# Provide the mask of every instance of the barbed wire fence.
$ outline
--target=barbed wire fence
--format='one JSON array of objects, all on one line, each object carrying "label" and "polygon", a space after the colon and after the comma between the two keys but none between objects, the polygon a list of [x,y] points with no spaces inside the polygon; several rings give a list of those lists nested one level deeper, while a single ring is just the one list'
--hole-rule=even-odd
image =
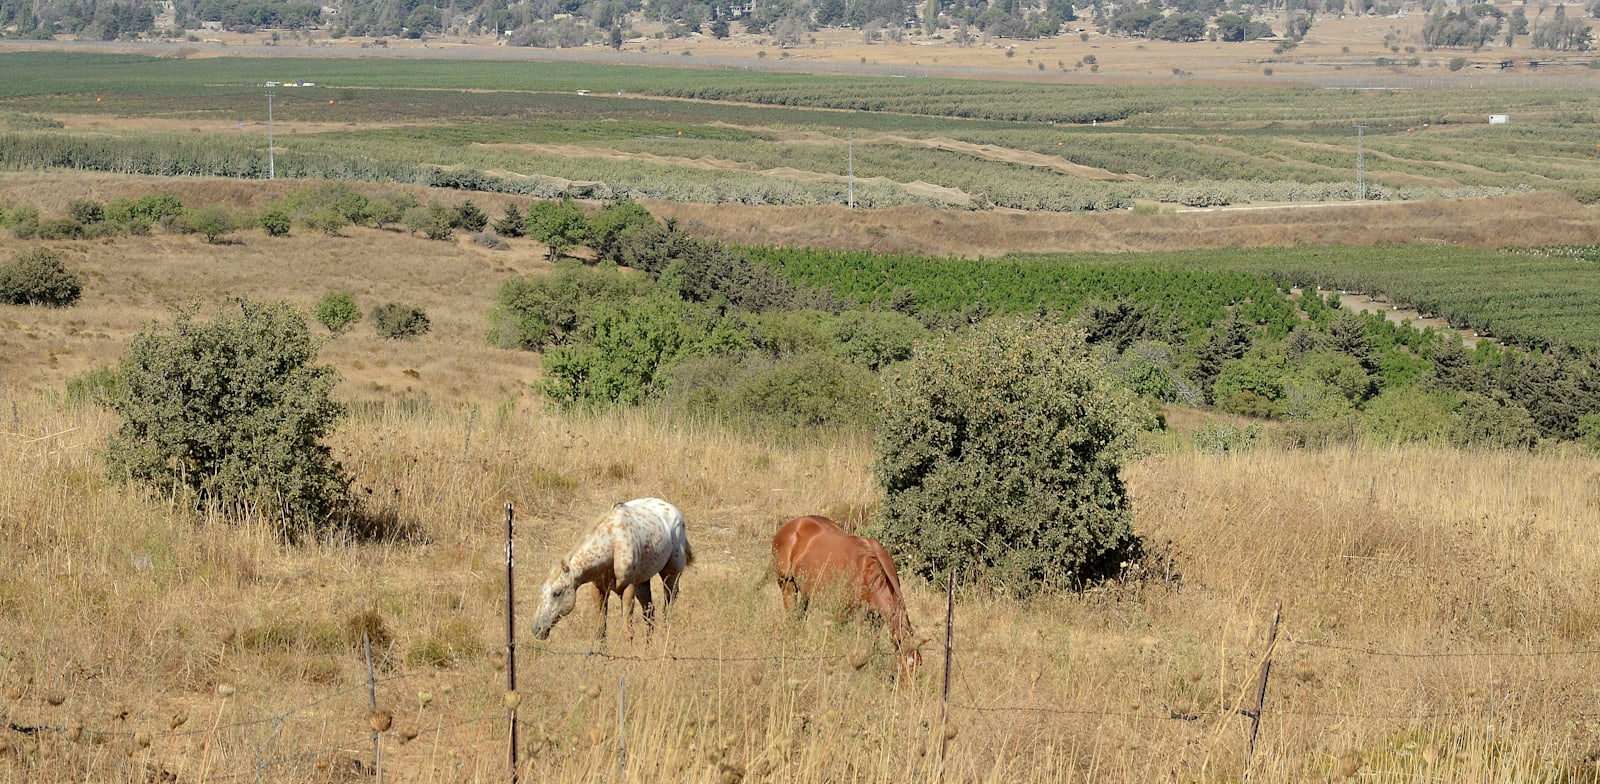
[{"label": "barbed wire fence", "polygon": [[[433,679],[434,673],[404,672],[379,677],[371,661],[370,641],[363,639],[367,678],[363,682],[334,690],[312,700],[224,723],[221,719],[233,694],[231,686],[219,686],[220,708],[210,726],[186,728],[176,718],[166,732],[32,722],[22,716],[23,694],[8,688],[0,705],[0,755],[15,751],[11,738],[56,736],[70,741],[101,745],[120,744],[127,754],[123,764],[144,764],[152,781],[176,781],[179,777],[147,750],[197,740],[202,741],[200,770],[181,779],[194,782],[277,781],[308,766],[345,765],[343,773],[383,780],[383,743],[409,743],[428,735],[437,739],[462,728],[505,722],[508,753],[507,780],[516,784],[523,766],[519,756],[519,729],[535,730],[534,725],[518,716],[522,702],[517,690],[513,532],[514,509],[506,504],[507,640],[488,651],[507,679],[504,706],[484,705],[427,727],[396,728],[388,711],[379,709],[378,691],[407,681]],[[960,656],[1014,656],[1014,647],[958,644],[953,573],[948,583],[939,712],[938,778],[944,778],[950,735],[945,729],[952,712],[995,722],[1017,715],[1064,716],[1162,725],[1178,722],[1189,726],[1208,722],[1215,739],[1236,716],[1247,720],[1243,777],[1248,777],[1263,720],[1267,715],[1411,722],[1469,716],[1473,708],[1451,706],[1393,711],[1343,711],[1301,707],[1268,700],[1274,661],[1282,646],[1309,651],[1328,651],[1371,660],[1533,660],[1600,657],[1600,648],[1580,647],[1529,650],[1397,650],[1312,638],[1291,632],[1280,634],[1281,604],[1276,608],[1264,642],[1258,650],[1255,678],[1241,681],[1238,698],[1206,710],[1173,705],[1156,695],[1159,711],[1012,704],[980,697],[993,690],[967,682],[959,668]],[[841,660],[840,651],[756,653],[722,650],[715,654],[621,653],[599,649],[542,646],[532,652],[539,657],[570,658],[604,664],[651,664],[673,666],[771,663],[783,667]],[[289,725],[299,717],[312,717],[320,708],[353,700],[367,703],[371,726],[365,731],[352,723],[350,731],[324,743],[281,750]],[[235,745],[254,746],[247,763],[227,771],[209,771],[209,756],[223,734],[245,735],[258,730],[258,738]],[[624,780],[627,765],[626,720],[628,713],[626,673],[613,671],[617,679],[617,732],[613,750],[618,780]],[[896,652],[872,651],[868,659],[893,658]],[[952,696],[952,681],[962,682],[964,695]],[[704,690],[706,698],[723,688]],[[327,732],[326,721],[316,732]]]}]

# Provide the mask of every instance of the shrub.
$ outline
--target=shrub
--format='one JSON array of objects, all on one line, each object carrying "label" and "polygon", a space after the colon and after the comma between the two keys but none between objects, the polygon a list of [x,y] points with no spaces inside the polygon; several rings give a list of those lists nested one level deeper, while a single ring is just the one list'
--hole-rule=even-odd
[{"label": "shrub", "polygon": [[19,223],[31,223],[36,225],[39,221],[39,214],[38,209],[30,205],[23,205],[6,209],[0,216],[0,225],[14,229]]},{"label": "shrub", "polygon": [[809,353],[764,367],[747,377],[732,390],[725,412],[741,419],[792,429],[812,429],[824,427],[864,427],[870,424],[872,396],[877,387],[876,375],[861,366],[849,364],[829,354]]},{"label": "shrub", "polygon": [[56,218],[41,221],[38,225],[36,233],[38,238],[48,240],[64,240],[81,239],[84,235],[84,228],[82,224],[71,218]]},{"label": "shrub", "polygon": [[1527,449],[1535,445],[1539,438],[1539,432],[1531,416],[1525,408],[1513,402],[1472,392],[1461,394],[1460,406],[1450,417],[1446,435],[1450,444],[1460,448]]},{"label": "shrub", "polygon": [[1462,70],[1466,66],[1468,61],[1465,57],[1460,57],[1458,56],[1451,59],[1448,64],[1448,70],[1454,72]]},{"label": "shrub", "polygon": [[320,232],[328,236],[341,236],[342,229],[351,223],[347,217],[335,207],[331,205],[326,205],[313,209],[306,217],[304,222],[307,227]]},{"label": "shrub", "polygon": [[273,237],[281,237],[286,236],[290,233],[292,226],[290,214],[283,207],[274,205],[267,208],[261,215],[258,222],[260,226],[267,235]]},{"label": "shrub", "polygon": [[[454,210],[442,204],[430,203],[425,207],[419,208],[422,212],[420,222],[420,228],[428,239],[439,241],[450,240],[453,236],[453,230],[458,216]],[[413,218],[412,213],[408,212],[407,217],[408,227]]]},{"label": "shrub", "polygon": [[352,293],[345,291],[330,291],[321,298],[316,306],[314,315],[318,322],[335,335],[344,333],[362,318]]},{"label": "shrub", "polygon": [[111,407],[121,391],[121,379],[115,369],[110,367],[97,367],[68,379],[65,386],[66,400],[73,406],[93,405]]},{"label": "shrub", "polygon": [[550,259],[559,258],[566,249],[585,242],[589,233],[589,226],[581,208],[568,197],[558,201],[539,201],[529,206],[525,218],[527,225],[527,236],[548,246]]},{"label": "shrub", "polygon": [[540,389],[558,403],[591,405],[634,404],[659,394],[666,384],[666,367],[685,358],[734,351],[751,346],[748,330],[740,321],[718,316],[714,309],[694,306],[670,297],[661,296],[596,309],[586,330],[593,338],[585,345],[553,347],[542,357],[546,378]]},{"label": "shrub", "polygon": [[226,207],[216,204],[212,204],[199,208],[187,216],[183,222],[187,230],[204,235],[207,244],[217,244],[222,237],[234,231],[237,227],[236,219]]},{"label": "shrub", "polygon": [[124,390],[113,406],[125,421],[108,442],[106,457],[111,476],[146,483],[164,494],[184,494],[200,507],[232,516],[259,514],[281,518],[286,525],[322,527],[347,505],[350,481],[322,441],[345,411],[331,396],[338,377],[332,368],[315,364],[316,348],[303,315],[285,302],[262,304],[238,299],[239,311],[220,313],[208,323],[196,322],[193,308],[179,312],[170,328],[155,327],[136,336],[118,368]]},{"label": "shrub", "polygon": [[415,197],[405,193],[386,192],[369,199],[367,207],[367,217],[377,228],[383,228],[388,224],[401,222],[407,211],[417,206],[417,201]]},{"label": "shrub", "polygon": [[986,322],[968,336],[938,345],[921,344],[900,371],[887,378],[881,390],[874,476],[884,495],[871,526],[890,551],[904,556],[907,569],[931,578],[960,566],[963,581],[982,581],[1024,594],[1041,587],[1075,585],[1106,577],[1141,550],[1121,469],[1133,452],[1141,408],[1134,394],[1116,387],[1107,369],[1090,359],[1083,333],[1066,329],[1050,318]]},{"label": "shrub", "polygon": [[1250,451],[1258,444],[1262,430],[1259,424],[1252,424],[1242,429],[1226,422],[1209,422],[1195,431],[1193,438],[1197,449],[1204,452],[1216,453]]},{"label": "shrub", "polygon": [[841,315],[832,324],[833,335],[841,357],[850,362],[861,364],[874,371],[909,358],[916,343],[927,336],[927,329],[915,318],[891,311],[866,311],[854,310]]},{"label": "shrub", "polygon": [[95,224],[104,221],[105,217],[104,205],[97,201],[82,199],[70,200],[68,206],[68,214],[73,220],[85,225]]},{"label": "shrub", "polygon": [[77,302],[82,292],[80,277],[77,272],[66,267],[59,253],[48,249],[37,249],[22,253],[11,263],[0,266],[0,303],[20,305],[40,305],[56,307],[67,307]]},{"label": "shrub", "polygon": [[372,310],[371,317],[376,331],[379,336],[390,339],[407,339],[427,333],[431,326],[428,318],[423,310],[414,306],[390,302],[376,307]]},{"label": "shrub", "polygon": [[551,274],[512,277],[502,284],[496,295],[496,302],[489,314],[488,342],[496,347],[536,350],[562,342],[578,327],[582,314],[596,304],[624,302],[642,293],[640,284],[612,270],[593,270],[574,265],[561,267]]}]

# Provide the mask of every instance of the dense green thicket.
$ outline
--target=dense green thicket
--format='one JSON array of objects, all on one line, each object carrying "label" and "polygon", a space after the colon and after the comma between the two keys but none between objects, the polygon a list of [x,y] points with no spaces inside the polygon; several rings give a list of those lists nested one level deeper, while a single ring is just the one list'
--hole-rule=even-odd
[{"label": "dense green thicket", "polygon": [[41,248],[20,253],[12,262],[0,265],[0,304],[25,305],[41,305],[55,307],[66,307],[75,304],[81,296],[82,286],[79,274],[66,266],[60,254],[52,250]]},{"label": "dense green thicket", "polygon": [[[1534,352],[1485,342],[1469,354],[1453,331],[1424,331],[1340,308],[1336,296],[1292,296],[1289,283],[1329,279],[1350,264],[1325,249],[1022,258],[978,261],[832,251],[726,247],[696,240],[622,202],[594,215],[595,222],[629,216],[604,244],[600,270],[570,264],[551,276],[514,278],[505,283],[490,314],[490,341],[506,347],[547,348],[548,393],[567,403],[602,404],[665,399],[676,408],[736,420],[808,425],[862,423],[871,376],[908,359],[915,344],[1000,314],[1051,312],[1069,316],[1113,378],[1152,402],[1211,405],[1226,412],[1286,422],[1280,433],[1292,444],[1316,446],[1359,438],[1520,447],[1540,438],[1582,438],[1584,417],[1600,410],[1600,353],[1539,343]],[[647,273],[650,285],[607,268],[612,262]],[[1379,252],[1389,262],[1415,253],[1389,247]],[[821,405],[819,389],[848,404]]]},{"label": "dense green thicket", "polygon": [[208,322],[197,321],[193,310],[180,311],[173,323],[137,334],[118,367],[119,385],[111,404],[124,421],[107,445],[107,463],[112,477],[145,483],[161,493],[189,498],[202,508],[233,516],[257,516],[281,521],[292,529],[326,530],[350,513],[349,478],[323,442],[345,411],[331,396],[338,376],[330,367],[315,364],[317,345],[309,333],[304,315],[285,303],[264,304],[241,300],[237,312],[222,312]]},{"label": "dense green thicket", "polygon": [[934,580],[956,569],[962,580],[1025,594],[1041,586],[1074,586],[1113,574],[1139,552],[1128,493],[1119,471],[1133,454],[1143,408],[1091,352],[1081,332],[1050,319],[995,319],[965,334],[919,347],[910,361],[886,376],[880,396],[874,477],[884,493],[870,528],[909,570]]}]

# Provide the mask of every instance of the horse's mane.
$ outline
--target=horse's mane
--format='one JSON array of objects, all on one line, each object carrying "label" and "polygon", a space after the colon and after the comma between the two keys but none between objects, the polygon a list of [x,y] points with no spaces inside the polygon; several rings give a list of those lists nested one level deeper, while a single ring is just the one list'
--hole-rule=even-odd
[{"label": "horse's mane", "polygon": [[862,537],[880,567],[879,574],[874,576],[874,582],[881,581],[882,585],[888,589],[895,605],[894,612],[903,614],[907,612],[904,598],[893,561],[881,543],[874,539]]},{"label": "horse's mane", "polygon": [[617,502],[607,513],[596,518],[587,530],[567,552],[561,563],[569,565],[574,557],[595,535],[599,530],[601,525],[609,519],[626,502]]}]

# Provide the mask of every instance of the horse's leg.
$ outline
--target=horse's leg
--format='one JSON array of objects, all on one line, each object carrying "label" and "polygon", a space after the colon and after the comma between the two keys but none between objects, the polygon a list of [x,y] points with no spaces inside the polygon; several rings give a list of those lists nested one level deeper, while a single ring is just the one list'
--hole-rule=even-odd
[{"label": "horse's leg", "polygon": [[676,600],[679,590],[679,582],[683,571],[680,569],[675,571],[668,570],[661,573],[661,577],[664,589],[663,608],[669,606]]},{"label": "horse's leg", "polygon": [[634,591],[642,610],[647,629],[647,633],[653,630],[655,618],[650,581],[646,580],[631,587]]},{"label": "horse's leg", "polygon": [[785,611],[791,614],[795,614],[797,602],[797,591],[796,586],[792,578],[787,578],[779,577],[778,582]]},{"label": "horse's leg", "polygon": [[596,640],[603,640],[606,635],[607,616],[609,597],[611,587],[598,580],[595,584],[596,592],[596,607],[597,613]]},{"label": "horse's leg", "polygon": [[624,615],[625,632],[630,640],[632,639],[632,619],[634,607],[634,602],[637,595],[638,585],[636,584],[625,587],[622,592],[621,597]]}]

